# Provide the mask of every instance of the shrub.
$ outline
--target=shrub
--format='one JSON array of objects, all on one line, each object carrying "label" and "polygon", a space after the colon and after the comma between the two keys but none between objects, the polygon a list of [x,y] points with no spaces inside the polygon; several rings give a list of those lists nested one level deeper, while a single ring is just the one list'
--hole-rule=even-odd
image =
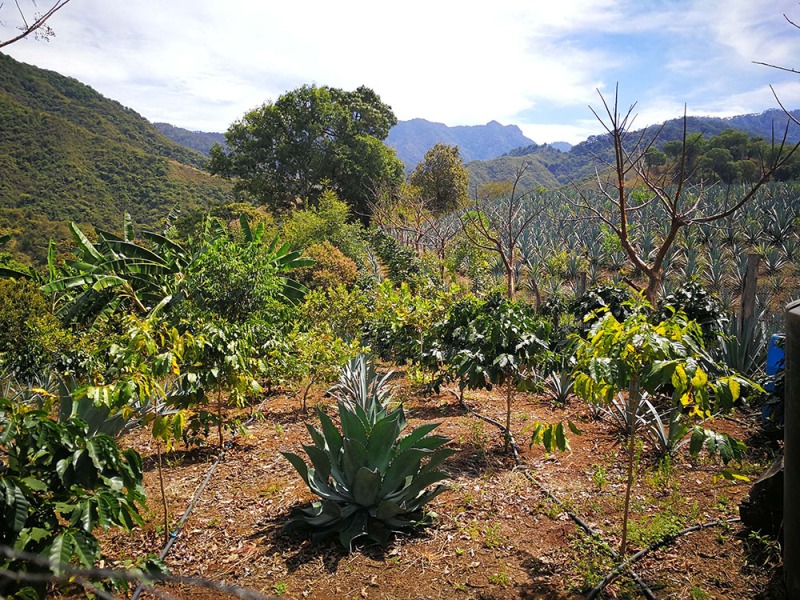
[{"label": "shrub", "polygon": [[659,320],[667,319],[672,313],[682,309],[688,319],[696,321],[702,330],[704,340],[707,344],[715,341],[724,334],[728,320],[724,313],[720,302],[710,294],[701,284],[690,281],[685,283],[673,293],[662,299],[658,306],[658,316]]},{"label": "shrub", "polygon": [[349,287],[355,283],[358,275],[356,263],[345,255],[336,247],[326,240],[320,243],[309,245],[304,252],[304,256],[315,261],[314,265],[301,270],[298,275],[298,281],[310,289],[326,289],[342,285]]},{"label": "shrub", "polygon": [[[76,563],[83,568],[91,568],[100,557],[100,550],[93,532],[97,527],[117,526],[126,529],[142,524],[138,506],[144,503],[141,457],[133,450],[120,451],[112,439],[102,434],[91,436],[85,423],[76,419],[60,422],[52,420],[45,411],[32,409],[0,398],[0,427],[3,433],[0,444],[5,455],[5,464],[0,479],[0,543],[17,551],[35,553],[52,562],[51,571],[60,573],[59,565]],[[16,571],[49,571],[45,568],[21,561],[2,559],[0,568]],[[18,583],[6,578],[0,585],[0,592],[5,596],[21,592]],[[45,590],[42,586],[28,590],[43,597]]]},{"label": "shrub", "polygon": [[70,336],[60,325],[57,319],[51,312],[42,294],[34,283],[23,280],[4,279],[0,281],[0,366],[18,379],[28,380],[57,361],[60,357],[71,345]]}]

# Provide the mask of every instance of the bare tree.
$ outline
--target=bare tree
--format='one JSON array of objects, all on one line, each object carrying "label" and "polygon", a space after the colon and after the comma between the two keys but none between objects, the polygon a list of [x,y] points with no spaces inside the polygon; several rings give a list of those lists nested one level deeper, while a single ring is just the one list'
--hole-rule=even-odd
[{"label": "bare tree", "polygon": [[460,216],[463,233],[476,247],[495,252],[499,258],[506,276],[507,297],[513,301],[515,294],[515,270],[519,257],[519,244],[521,236],[530,226],[536,217],[541,213],[543,208],[529,192],[518,194],[518,185],[529,165],[525,164],[516,170],[510,195],[493,202],[485,201],[482,204],[476,194],[472,208]]},{"label": "bare tree", "polygon": [[422,245],[425,234],[426,224],[433,219],[426,200],[423,196],[420,189],[415,186],[405,183],[398,190],[383,188],[379,189],[376,194],[377,201],[370,204],[371,218],[373,224],[393,236],[404,245],[413,247],[419,257],[422,252]]},{"label": "bare tree", "polygon": [[[69,0],[58,0],[52,4],[50,8],[43,13],[35,12],[31,15],[26,15],[26,11],[21,6],[19,0],[14,0],[14,5],[18,14],[17,18],[21,24],[16,27],[19,32],[16,36],[6,40],[0,40],[0,49],[33,34],[36,39],[42,39],[47,40],[55,35],[54,31],[50,27],[47,22],[54,14],[71,1]],[[35,10],[37,6],[35,0],[31,0]],[[4,8],[4,4],[0,2],[0,11]],[[6,25],[1,20],[0,25]]]},{"label": "bare tree", "polygon": [[[770,85],[773,95],[781,108],[790,120],[800,126],[800,121],[794,116],[791,113],[783,104],[773,86]],[[796,69],[792,68],[759,61],[752,61],[756,64],[772,68],[791,73],[800,75],[800,71]],[[792,26],[800,30],[800,26],[785,14],[783,14],[784,19]]]},{"label": "bare tree", "polygon": [[[652,304],[657,300],[663,275],[664,262],[681,228],[717,221],[731,216],[749,201],[760,187],[797,151],[798,145],[786,146],[787,128],[780,142],[776,144],[774,139],[768,156],[762,157],[761,174],[757,181],[740,192],[725,208],[716,212],[707,212],[706,193],[708,188],[702,183],[690,184],[692,172],[686,160],[691,151],[691,138],[687,134],[687,117],[684,111],[682,147],[674,170],[666,169],[659,175],[649,169],[645,160],[645,154],[653,145],[660,131],[648,136],[645,129],[634,137],[630,129],[634,118],[635,103],[623,114],[619,110],[617,88],[612,107],[598,90],[604,109],[604,116],[589,107],[612,139],[613,157],[608,164],[609,169],[603,173],[598,171],[596,182],[604,204],[599,205],[580,189],[579,207],[608,226],[618,238],[629,260],[648,280],[643,294]],[[663,236],[651,257],[644,254],[632,238],[630,226],[639,212],[652,203],[660,207],[664,227]],[[647,190],[646,197],[630,193],[634,190]]]}]

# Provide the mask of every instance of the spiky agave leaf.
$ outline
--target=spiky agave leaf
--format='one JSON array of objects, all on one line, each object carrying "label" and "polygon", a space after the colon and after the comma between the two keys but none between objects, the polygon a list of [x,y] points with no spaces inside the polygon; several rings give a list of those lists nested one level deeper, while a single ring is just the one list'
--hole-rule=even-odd
[{"label": "spiky agave leaf", "polygon": [[286,530],[300,527],[312,530],[314,540],[335,537],[349,552],[357,540],[365,539],[384,545],[391,539],[391,533],[412,530],[425,522],[423,507],[446,488],[442,485],[427,489],[449,477],[437,467],[455,451],[444,446],[449,440],[445,436],[429,435],[438,424],[426,424],[401,437],[406,424],[402,406],[389,412],[384,409],[367,410],[358,402],[352,403],[340,400],[338,404],[342,432],[324,412],[318,411],[321,429],[307,426],[314,445],[303,445],[310,464],[294,453],[283,453],[310,488],[321,500],[300,511],[285,526]]}]

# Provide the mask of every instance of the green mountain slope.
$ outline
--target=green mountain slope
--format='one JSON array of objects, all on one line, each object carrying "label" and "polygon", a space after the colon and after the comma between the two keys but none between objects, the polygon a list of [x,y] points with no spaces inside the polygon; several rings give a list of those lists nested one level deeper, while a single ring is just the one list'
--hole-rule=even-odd
[{"label": "green mountain slope", "polygon": [[[553,188],[573,182],[582,183],[595,176],[595,169],[605,169],[603,161],[611,161],[613,157],[610,137],[606,135],[593,136],[574,146],[567,152],[559,152],[553,146],[533,144],[510,151],[506,155],[490,160],[470,162],[467,166],[471,176],[471,188],[486,182],[487,173],[491,174],[489,180],[504,181],[513,180],[515,167],[525,162],[532,165],[531,170],[540,174],[535,178],[535,184]],[[699,133],[707,139],[713,138],[728,129],[734,129],[771,142],[774,133],[777,144],[781,140],[789,118],[780,110],[771,109],[760,114],[735,116],[730,118],[699,117],[691,116],[686,119],[686,130],[689,135]],[[648,127],[643,138],[649,140],[658,133],[655,146],[661,148],[665,143],[683,139],[683,118],[666,121],[663,125]],[[788,143],[797,143],[800,139],[800,126],[790,123],[787,138]],[[539,167],[545,168],[554,184],[545,183],[548,177],[539,171]],[[640,132],[632,132],[628,139],[637,140],[640,136]],[[800,111],[793,111],[793,116],[800,119]]]},{"label": "green mountain slope", "polygon": [[484,184],[494,181],[514,181],[517,171],[525,165],[526,167],[518,185],[519,189],[523,191],[535,189],[541,187],[552,189],[560,186],[558,179],[550,172],[545,162],[540,157],[531,155],[523,156],[510,156],[506,155],[492,160],[470,162],[466,166],[470,176],[470,193]]},{"label": "green mountain slope", "polygon": [[43,259],[49,238],[60,239],[67,237],[66,223],[72,220],[114,230],[118,229],[124,211],[130,212],[136,223],[146,227],[156,227],[175,206],[184,211],[204,207],[230,198],[230,184],[212,177],[198,169],[205,157],[168,139],[140,115],[71,78],[23,64],[0,53],[0,232],[12,232],[16,237],[10,249],[37,263]]},{"label": "green mountain slope", "polygon": [[155,122],[153,124],[162,134],[181,145],[201,153],[206,156],[210,154],[210,149],[214,144],[219,143],[224,147],[226,144],[224,134],[212,132],[193,131],[171,125],[167,123]]}]

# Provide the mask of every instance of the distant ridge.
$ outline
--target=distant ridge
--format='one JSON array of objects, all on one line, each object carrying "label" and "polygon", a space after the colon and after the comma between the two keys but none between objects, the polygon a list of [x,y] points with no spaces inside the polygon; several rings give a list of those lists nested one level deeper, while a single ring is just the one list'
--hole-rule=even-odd
[{"label": "distant ridge", "polygon": [[407,121],[399,121],[397,125],[390,130],[386,143],[395,149],[399,158],[404,162],[407,171],[412,170],[423,158],[428,149],[437,143],[443,143],[459,147],[464,162],[494,158],[502,155],[516,148],[533,144],[516,125],[502,125],[495,120],[483,125],[450,127],[441,123],[437,123],[418,118]]},{"label": "distant ridge", "polygon": [[[529,165],[523,185],[529,188],[541,186],[549,188],[585,180],[594,176],[599,156],[611,160],[611,140],[607,134],[593,136],[563,152],[556,151],[556,144],[533,144],[511,150],[503,156],[492,159],[472,162],[467,165],[471,177],[470,190],[490,181],[512,180],[516,170],[525,163]],[[727,129],[735,129],[770,142],[774,135],[776,144],[780,144],[785,131],[787,144],[800,143],[800,129],[781,109],[770,109],[761,113],[735,116],[727,118],[688,116],[686,120],[687,134],[703,134],[707,139],[716,136]],[[683,118],[676,118],[646,128],[645,140],[660,132],[654,146],[661,148],[666,142],[683,139]],[[791,111],[793,117],[800,120],[800,110]],[[629,139],[638,139],[638,135],[633,134]]]},{"label": "distant ridge", "polygon": [[157,122],[152,124],[164,135],[177,143],[202,154],[208,156],[212,146],[218,143],[224,146],[226,145],[224,134],[212,132],[194,131],[178,127],[167,123]]}]

